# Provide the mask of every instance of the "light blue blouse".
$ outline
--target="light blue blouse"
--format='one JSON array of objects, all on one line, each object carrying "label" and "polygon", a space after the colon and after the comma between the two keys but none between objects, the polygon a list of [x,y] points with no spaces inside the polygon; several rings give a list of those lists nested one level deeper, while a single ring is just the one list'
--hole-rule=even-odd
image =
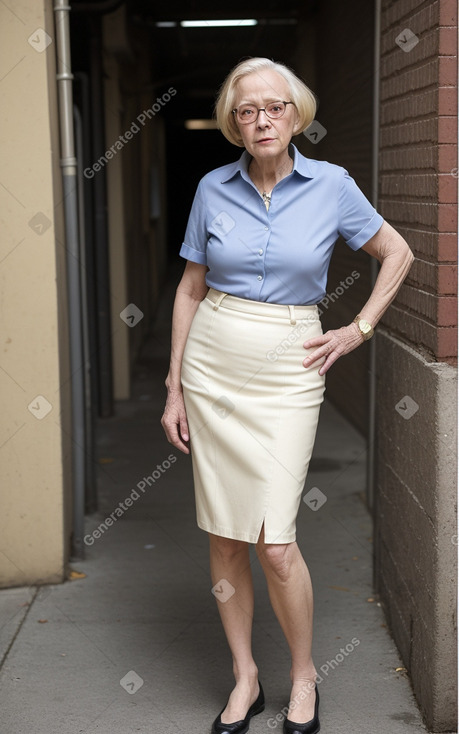
[{"label": "light blue blouse", "polygon": [[206,276],[206,285],[235,296],[252,300],[294,305],[309,305],[318,303],[325,295],[328,269],[332,252],[338,236],[342,236],[351,249],[358,250],[378,231],[384,221],[345,169],[339,165],[304,157],[291,142],[289,151],[294,160],[293,171],[273,187],[269,211],[247,171],[251,156],[245,149],[239,161],[214,169],[201,178],[196,191],[180,253],[183,258],[209,266]]}]

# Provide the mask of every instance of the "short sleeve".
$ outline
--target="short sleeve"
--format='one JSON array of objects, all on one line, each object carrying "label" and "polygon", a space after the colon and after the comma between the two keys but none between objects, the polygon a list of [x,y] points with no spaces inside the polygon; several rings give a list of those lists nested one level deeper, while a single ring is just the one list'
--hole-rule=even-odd
[{"label": "short sleeve", "polygon": [[199,264],[207,265],[207,259],[206,252],[208,236],[206,222],[206,210],[203,192],[202,179],[198,185],[190,212],[183,242],[179,254],[186,259]]},{"label": "short sleeve", "polygon": [[344,174],[340,189],[338,206],[339,212],[339,218],[338,231],[350,247],[354,250],[361,248],[379,229],[383,223],[383,218],[376,210],[357,185],[355,181],[344,168]]}]

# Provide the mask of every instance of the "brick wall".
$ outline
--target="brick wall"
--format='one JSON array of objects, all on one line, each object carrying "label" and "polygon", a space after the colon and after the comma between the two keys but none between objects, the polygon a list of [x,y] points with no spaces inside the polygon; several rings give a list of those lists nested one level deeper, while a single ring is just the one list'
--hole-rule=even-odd
[{"label": "brick wall", "polygon": [[406,667],[427,727],[436,732],[456,730],[457,673],[455,613],[457,576],[457,532],[455,519],[457,495],[457,368],[456,279],[457,259],[457,58],[457,4],[451,0],[424,3],[412,0],[382,0],[381,24],[380,197],[377,210],[405,237],[417,258],[393,305],[388,309],[377,330],[376,442],[377,446],[375,509],[375,582],[388,623]]},{"label": "brick wall", "polygon": [[409,243],[416,257],[411,271],[394,304],[384,316],[383,322],[394,334],[398,334],[432,359],[454,363],[457,357],[457,133],[457,60],[455,56],[457,44],[457,4],[452,0],[419,3],[413,0],[383,1],[381,21],[381,74],[379,211]]}]

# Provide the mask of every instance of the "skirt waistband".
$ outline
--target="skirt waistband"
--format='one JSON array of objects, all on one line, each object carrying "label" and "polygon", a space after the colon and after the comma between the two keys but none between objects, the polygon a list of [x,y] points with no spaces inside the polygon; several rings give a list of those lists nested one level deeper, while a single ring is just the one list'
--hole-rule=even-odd
[{"label": "skirt waistband", "polygon": [[296,324],[296,317],[303,318],[310,318],[315,320],[319,318],[319,312],[318,305],[295,305],[279,304],[268,302],[263,302],[237,297],[220,291],[210,287],[205,297],[215,305],[213,307],[216,311],[222,304],[226,308],[253,314],[281,318],[288,318],[292,325]]}]

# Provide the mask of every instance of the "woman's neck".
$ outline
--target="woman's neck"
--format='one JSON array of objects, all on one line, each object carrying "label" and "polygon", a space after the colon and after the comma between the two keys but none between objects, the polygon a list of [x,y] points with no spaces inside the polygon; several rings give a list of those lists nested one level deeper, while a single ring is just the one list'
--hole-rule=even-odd
[{"label": "woman's neck", "polygon": [[291,173],[293,166],[293,160],[290,156],[287,150],[281,156],[274,159],[257,159],[252,157],[248,168],[248,172],[250,177],[258,189],[262,192],[270,192],[278,182]]}]

